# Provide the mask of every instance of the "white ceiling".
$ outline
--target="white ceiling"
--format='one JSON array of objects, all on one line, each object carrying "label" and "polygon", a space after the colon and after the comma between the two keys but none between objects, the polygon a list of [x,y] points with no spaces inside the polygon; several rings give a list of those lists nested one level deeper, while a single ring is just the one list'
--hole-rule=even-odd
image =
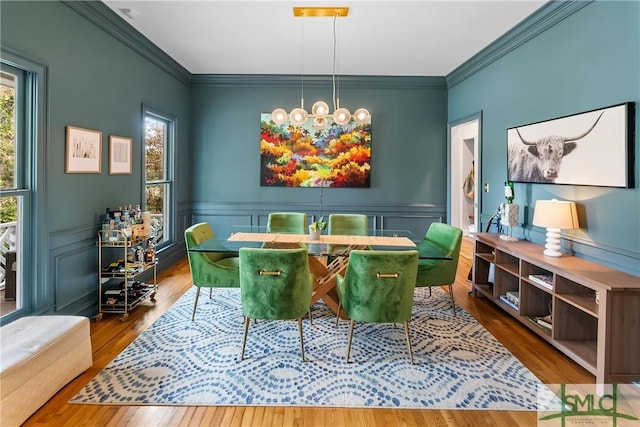
[{"label": "white ceiling", "polygon": [[[336,18],[337,49],[336,74],[348,75],[415,76],[445,76],[542,6],[547,0],[518,0],[486,1],[482,0],[346,1],[300,1],[138,0],[102,0],[105,4],[193,74],[333,74],[333,18],[293,18],[292,6],[346,6],[350,8],[348,17]],[[122,13],[122,9],[130,9],[133,19]]]}]

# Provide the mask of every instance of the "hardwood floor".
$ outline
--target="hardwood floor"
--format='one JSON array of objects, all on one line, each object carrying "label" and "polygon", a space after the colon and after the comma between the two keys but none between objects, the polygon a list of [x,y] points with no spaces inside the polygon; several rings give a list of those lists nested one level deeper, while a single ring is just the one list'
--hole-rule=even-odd
[{"label": "hardwood floor", "polygon": [[[159,276],[159,289],[156,303],[143,304],[131,313],[127,321],[121,322],[117,316],[105,315],[101,322],[91,322],[94,366],[67,385],[26,422],[25,426],[273,426],[368,426],[513,426],[536,426],[537,414],[531,411],[414,410],[410,409],[358,409],[303,407],[194,407],[172,406],[107,406],[67,404],[70,399],[144,330],[173,304],[191,286],[189,269],[186,259]],[[594,377],[484,298],[474,298],[468,295],[470,284],[466,279],[471,263],[471,241],[465,238],[454,287],[456,303],[469,312],[544,383],[594,383]]]}]

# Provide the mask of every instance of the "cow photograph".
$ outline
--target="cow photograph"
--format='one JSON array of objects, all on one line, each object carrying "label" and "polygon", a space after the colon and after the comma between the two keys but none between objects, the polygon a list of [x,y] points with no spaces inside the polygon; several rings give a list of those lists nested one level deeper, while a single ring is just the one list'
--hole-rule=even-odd
[{"label": "cow photograph", "polygon": [[629,163],[633,141],[634,103],[625,103],[606,108],[507,129],[507,151],[508,181],[516,182],[623,187],[629,187],[633,185]]}]

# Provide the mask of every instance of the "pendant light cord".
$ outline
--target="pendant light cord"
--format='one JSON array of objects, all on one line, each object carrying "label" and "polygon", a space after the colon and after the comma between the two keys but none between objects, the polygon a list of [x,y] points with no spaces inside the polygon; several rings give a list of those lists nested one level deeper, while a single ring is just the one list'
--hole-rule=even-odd
[{"label": "pendant light cord", "polygon": [[336,44],[337,46],[336,39],[336,23],[338,15],[335,13],[333,23],[333,70],[332,75],[333,97],[333,101],[334,111],[337,110],[336,91]]},{"label": "pendant light cord", "polygon": [[301,55],[300,54],[301,60],[301,107],[304,111],[304,13],[301,16],[301,41],[300,45]]}]

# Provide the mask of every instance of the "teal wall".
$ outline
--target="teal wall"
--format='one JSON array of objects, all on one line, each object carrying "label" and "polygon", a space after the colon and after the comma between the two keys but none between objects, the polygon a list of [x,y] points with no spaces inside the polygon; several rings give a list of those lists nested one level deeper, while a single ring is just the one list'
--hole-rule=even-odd
[{"label": "teal wall", "polygon": [[[371,205],[393,205],[430,204],[442,207],[446,206],[446,112],[447,94],[444,78],[355,77],[344,76],[340,78],[341,106],[353,111],[362,106],[370,111],[372,118],[371,188],[332,188],[324,191],[323,200],[327,205],[347,205],[354,210]],[[280,106],[288,111],[300,105],[300,76],[195,76],[191,92],[191,168],[193,183],[193,201],[197,203],[273,203],[285,205],[293,202],[319,204],[318,189],[304,188],[260,187],[260,155],[259,151],[260,115]],[[310,110],[311,104],[320,99],[330,103],[332,98],[330,77],[306,76],[304,89],[306,110]]]},{"label": "teal wall", "polygon": [[[481,110],[483,119],[482,140],[482,183],[490,183],[490,192],[482,194],[482,213],[489,216],[504,199],[502,186],[506,178],[506,128],[568,115],[630,101],[640,102],[640,1],[596,1],[587,5],[526,43],[449,89],[448,118],[453,121]],[[578,205],[581,229],[565,232],[567,249],[583,257],[605,263],[640,276],[640,189],[631,189],[541,184],[515,184],[516,202],[521,206],[520,220],[525,224],[515,232],[539,243],[544,241],[544,230],[531,225],[533,207],[537,199],[555,198],[575,201]],[[635,184],[640,187],[640,150],[638,146],[640,119],[640,109],[637,105],[635,117]],[[593,174],[603,173],[594,169]]]},{"label": "teal wall", "polygon": [[[97,269],[96,234],[98,222],[106,207],[140,203],[143,195],[142,170],[142,104],[176,117],[178,121],[178,146],[176,155],[178,163],[178,207],[183,210],[188,197],[188,179],[182,176],[187,169],[188,119],[189,82],[179,80],[128,47],[64,3],[51,1],[35,2],[1,1],[1,42],[3,47],[44,65],[48,71],[48,118],[46,157],[37,166],[45,169],[46,206],[42,212],[46,224],[38,237],[38,244],[47,246],[47,258],[34,268],[48,271],[43,283],[32,284],[37,291],[25,305],[33,313],[95,311],[97,296]],[[65,174],[65,128],[71,125],[102,131],[102,172],[98,174]],[[133,173],[129,175],[108,175],[108,138],[110,134],[133,137]]]}]

